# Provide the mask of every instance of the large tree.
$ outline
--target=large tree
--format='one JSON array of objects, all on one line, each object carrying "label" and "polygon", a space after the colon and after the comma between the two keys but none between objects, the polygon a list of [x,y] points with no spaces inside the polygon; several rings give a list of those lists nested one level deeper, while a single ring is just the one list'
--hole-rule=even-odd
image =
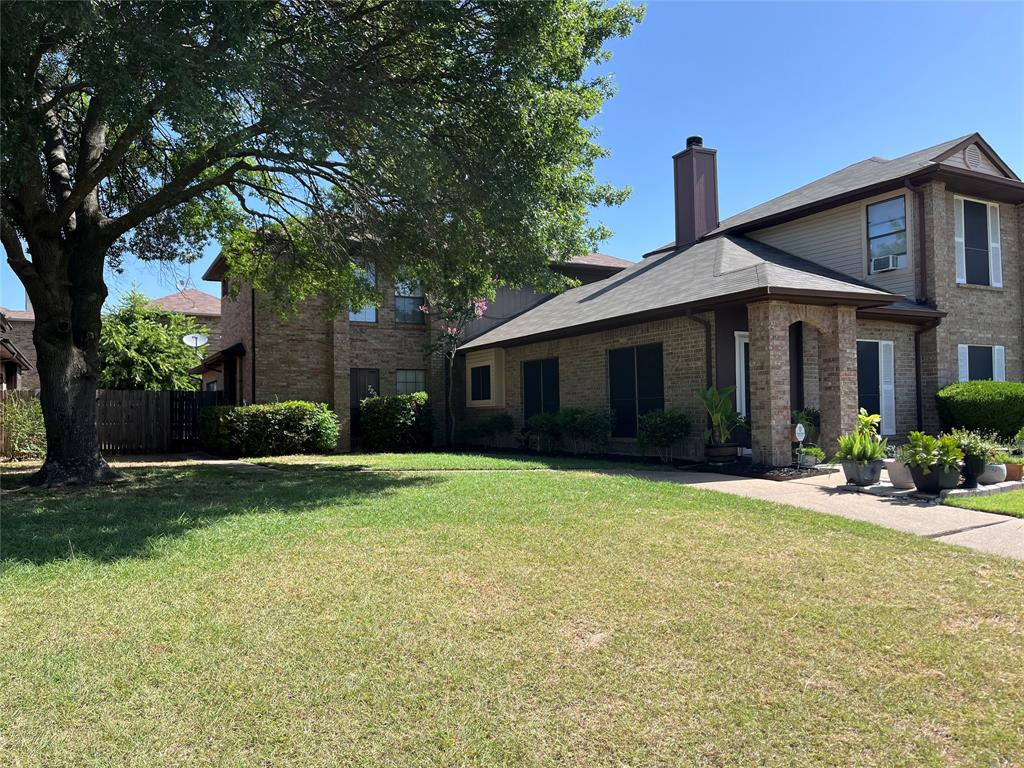
[{"label": "large tree", "polygon": [[9,263],[24,285],[36,312],[35,341],[48,443],[47,459],[35,480],[46,484],[101,481],[112,476],[98,449],[93,421],[105,266],[117,269],[127,252],[143,259],[195,260],[211,237],[221,240],[233,271],[286,305],[311,294],[329,295],[338,311],[373,297],[359,265],[372,258],[379,274],[422,281],[427,288],[454,277],[483,286],[494,280],[516,285],[547,280],[547,259],[580,255],[600,233],[586,225],[590,207],[620,201],[623,194],[595,181],[593,162],[603,154],[590,123],[610,90],[605,78],[587,78],[587,68],[605,58],[604,41],[629,32],[640,11],[625,4],[609,6],[600,0],[404,2],[389,0],[267,0],[263,2],[2,2],[0,9],[3,107],[0,233]]}]

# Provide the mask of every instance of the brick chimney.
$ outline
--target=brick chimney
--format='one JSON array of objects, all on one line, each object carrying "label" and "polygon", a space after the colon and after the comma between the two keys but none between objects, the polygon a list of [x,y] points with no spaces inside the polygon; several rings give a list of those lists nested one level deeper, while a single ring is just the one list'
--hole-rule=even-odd
[{"label": "brick chimney", "polygon": [[716,150],[704,147],[702,136],[692,136],[686,139],[686,149],[674,156],[675,229],[676,246],[681,248],[690,246],[719,225],[718,212],[717,169]]}]

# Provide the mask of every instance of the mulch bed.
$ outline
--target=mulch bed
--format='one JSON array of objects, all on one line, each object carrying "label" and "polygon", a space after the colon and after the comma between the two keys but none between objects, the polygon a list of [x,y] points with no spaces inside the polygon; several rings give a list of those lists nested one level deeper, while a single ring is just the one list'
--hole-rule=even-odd
[{"label": "mulch bed", "polygon": [[755,463],[748,461],[737,461],[724,464],[701,463],[687,464],[680,468],[695,471],[712,472],[721,474],[777,481],[785,481],[813,477],[830,474],[834,470],[814,468],[780,467]]}]

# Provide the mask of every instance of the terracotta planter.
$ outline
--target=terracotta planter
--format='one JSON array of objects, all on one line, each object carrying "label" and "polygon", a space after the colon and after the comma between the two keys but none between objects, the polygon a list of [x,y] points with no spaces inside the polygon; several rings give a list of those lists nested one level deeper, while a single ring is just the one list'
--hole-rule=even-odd
[{"label": "terracotta planter", "polygon": [[1007,465],[999,463],[990,463],[985,465],[985,468],[978,478],[979,485],[989,485],[1004,482],[1007,478]]},{"label": "terracotta planter", "polygon": [[939,465],[932,465],[926,475],[924,468],[910,466],[910,470],[914,480],[915,485],[920,492],[937,495],[943,490],[955,488],[960,478],[960,471],[959,466],[949,470],[942,470]]},{"label": "terracotta planter", "polygon": [[1020,464],[1008,463],[1004,465],[1006,470],[1006,480],[1011,481],[1021,481],[1024,477],[1024,465]]},{"label": "terracotta planter", "polygon": [[904,462],[896,459],[886,459],[884,463],[890,481],[895,489],[910,489],[916,487],[908,465]]},{"label": "terracotta planter", "polygon": [[860,486],[867,486],[877,484],[880,478],[880,474],[884,464],[883,460],[877,460],[869,462],[842,461],[841,464],[848,483]]},{"label": "terracotta planter", "polygon": [[720,445],[714,444],[706,444],[704,451],[705,458],[709,461],[716,462],[721,462],[733,460],[737,457],[737,443],[725,443]]}]

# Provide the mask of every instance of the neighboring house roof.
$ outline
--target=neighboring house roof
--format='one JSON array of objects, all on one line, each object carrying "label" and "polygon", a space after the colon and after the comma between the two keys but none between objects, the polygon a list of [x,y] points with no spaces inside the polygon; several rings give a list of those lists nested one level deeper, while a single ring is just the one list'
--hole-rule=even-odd
[{"label": "neighboring house roof", "polygon": [[[605,254],[597,252],[593,252],[583,256],[574,258],[566,263],[576,265],[614,269],[622,270],[631,266],[636,263],[630,261]],[[557,261],[554,265],[558,266]]]},{"label": "neighboring house roof", "polygon": [[162,309],[166,311],[198,316],[212,317],[221,315],[221,302],[219,298],[193,288],[188,288],[166,296],[152,300],[148,303],[149,307]]},{"label": "neighboring house roof", "polygon": [[32,369],[31,365],[14,342],[7,338],[0,337],[0,360],[5,361],[12,360],[16,362],[19,368],[26,371]]},{"label": "neighboring house roof", "polygon": [[[943,163],[953,154],[969,144],[977,144],[1007,178],[990,177],[991,181],[1001,181],[1024,187],[1014,172],[1004,163],[979,134],[973,133],[890,160],[879,157],[868,158],[725,219],[718,227],[707,234],[706,239],[721,234],[747,231],[774,223],[781,218],[794,218],[798,215],[805,215],[817,207],[836,204],[842,199],[854,195],[866,196],[876,188],[891,186],[917,173],[928,171],[944,170],[957,173],[972,173]],[[647,256],[673,249],[675,245],[674,241],[650,252]]]},{"label": "neighboring house roof", "polygon": [[0,307],[0,312],[5,316],[7,320],[12,322],[21,321],[34,321],[34,311],[30,309],[24,310],[16,310]]},{"label": "neighboring house roof", "polygon": [[225,360],[235,357],[245,355],[245,346],[239,342],[208,355],[201,360],[200,364],[190,369],[188,373],[197,374],[201,374],[207,371],[218,370]]},{"label": "neighboring house roof", "polygon": [[609,278],[562,293],[465,344],[461,349],[519,344],[541,339],[580,334],[614,326],[700,311],[716,304],[773,297],[864,306],[885,306],[903,298],[759,242],[737,236],[728,235],[700,242],[686,249],[653,256]]}]

